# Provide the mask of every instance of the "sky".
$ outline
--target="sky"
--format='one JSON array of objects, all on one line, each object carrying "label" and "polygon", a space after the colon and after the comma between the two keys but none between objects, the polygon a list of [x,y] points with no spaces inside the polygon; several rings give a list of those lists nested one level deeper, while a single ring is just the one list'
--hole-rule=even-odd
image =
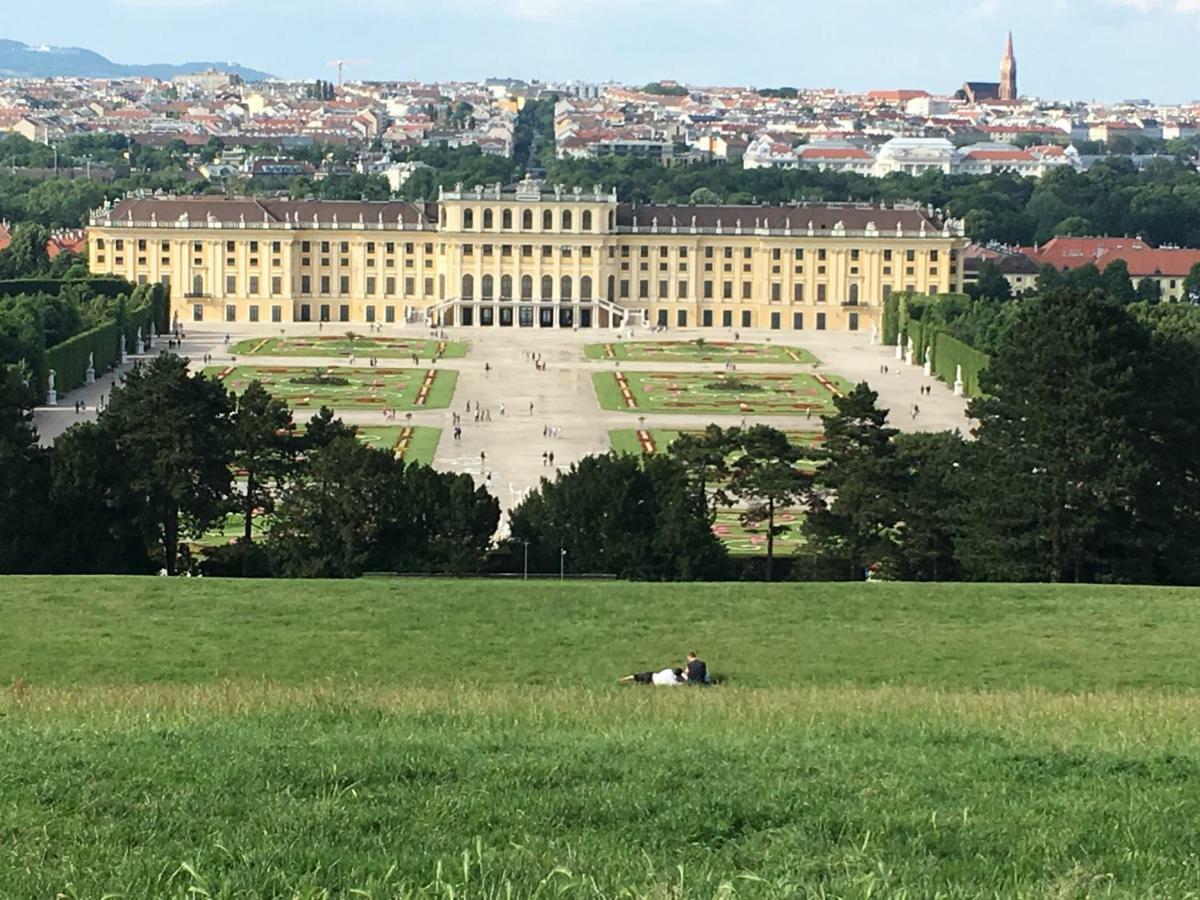
[{"label": "sky", "polygon": [[996,81],[1006,32],[1013,29],[1022,95],[1102,101],[1146,97],[1166,103],[1200,99],[1196,45],[1200,37],[1200,0],[821,0],[322,0],[56,0],[52,17],[38,4],[5,0],[0,36],[36,45],[85,46],[121,63],[231,60],[287,78],[336,78],[329,59],[369,60],[346,68],[346,79],[472,80],[492,76],[544,80],[616,81],[633,84],[668,78],[701,85],[837,87],[846,90],[913,88],[948,94],[967,80]]}]

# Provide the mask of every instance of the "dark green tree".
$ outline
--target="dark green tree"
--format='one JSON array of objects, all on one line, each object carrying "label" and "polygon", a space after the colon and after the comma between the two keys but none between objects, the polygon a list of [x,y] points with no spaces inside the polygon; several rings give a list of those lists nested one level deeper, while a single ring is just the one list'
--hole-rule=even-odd
[{"label": "dark green tree", "polygon": [[825,464],[818,469],[809,494],[804,528],[810,544],[821,554],[845,563],[849,580],[860,579],[869,567],[878,564],[887,569],[897,553],[898,525],[902,520],[903,470],[898,460],[894,439],[899,431],[886,425],[888,412],[877,407],[877,394],[862,382],[844,396],[835,399],[835,413],[823,418],[825,437],[822,455]]},{"label": "dark green tree", "polygon": [[139,520],[148,534],[155,535],[161,547],[164,567],[168,575],[176,575],[180,537],[184,534],[198,536],[222,518],[231,498],[231,464],[233,453],[233,405],[224,387],[217,380],[188,372],[187,361],[173,354],[162,354],[143,367],[129,371],[124,386],[115,388],[99,420],[102,430],[110,436],[127,469],[123,488],[140,502]]},{"label": "dark green tree", "polygon": [[1149,277],[1144,277],[1137,283],[1136,294],[1138,301],[1144,302],[1152,305],[1160,303],[1162,298],[1162,293],[1160,284],[1154,279]]},{"label": "dark green tree", "polygon": [[248,543],[253,541],[253,523],[255,515],[268,515],[272,512],[277,492],[295,467],[298,448],[292,416],[286,403],[270,396],[258,381],[252,381],[237,399],[233,422],[234,468],[246,478],[245,492],[239,499],[244,522],[243,540]]},{"label": "dark green tree", "polygon": [[972,504],[959,540],[959,555],[970,577],[999,580],[1094,581],[1099,580],[1156,581],[1177,566],[1177,535],[1193,533],[1195,519],[1180,512],[1196,507],[1190,480],[1196,452],[1187,442],[1196,417],[1180,408],[1181,386],[1193,384],[1195,363],[1172,345],[1157,346],[1152,334],[1112,298],[1069,290],[1023,303],[1017,323],[981,377],[984,396],[972,402],[969,413],[980,422],[971,454]]},{"label": "dark green tree", "polygon": [[937,581],[958,580],[962,577],[956,551],[958,533],[962,526],[963,510],[969,491],[963,466],[968,444],[955,432],[897,434],[894,439],[901,490],[900,511],[903,518],[897,529],[897,545],[888,574],[901,580],[916,581]]},{"label": "dark green tree", "polygon": [[1195,303],[1200,303],[1200,261],[1191,266],[1190,270],[1183,283],[1183,290],[1181,296],[1186,302]]},{"label": "dark green tree", "polygon": [[30,372],[25,366],[0,366],[0,510],[5,510],[0,516],[0,573],[45,571],[51,536],[49,504],[49,454],[38,446],[38,437],[32,423],[33,394]]},{"label": "dark green tree", "polygon": [[1004,301],[1012,298],[1011,285],[1002,272],[998,264],[991,260],[984,260],[980,265],[977,280],[971,292],[972,296],[983,299]]},{"label": "dark green tree", "polygon": [[643,580],[714,580],[725,574],[727,557],[724,547],[711,530],[711,514],[704,499],[698,495],[691,474],[682,462],[668,455],[647,457],[613,454],[585,457],[553,481],[546,480],[509,514],[513,547],[528,542],[530,566],[533,571],[558,572],[561,550],[565,550],[571,571],[612,574],[623,578]]},{"label": "dark green tree", "polygon": [[805,451],[791,443],[783,432],[765,425],[757,425],[747,429],[730,429],[725,435],[730,461],[728,482],[719,493],[727,505],[748,503],[762,508],[767,525],[766,581],[772,581],[774,562],[774,541],[782,529],[776,525],[776,512],[795,505],[810,485],[810,478],[798,467]]},{"label": "dark green tree", "polygon": [[1136,293],[1127,263],[1121,259],[1115,259],[1106,265],[1102,274],[1102,282],[1104,291],[1111,297],[1123,305],[1127,305],[1136,301],[1137,297]]}]

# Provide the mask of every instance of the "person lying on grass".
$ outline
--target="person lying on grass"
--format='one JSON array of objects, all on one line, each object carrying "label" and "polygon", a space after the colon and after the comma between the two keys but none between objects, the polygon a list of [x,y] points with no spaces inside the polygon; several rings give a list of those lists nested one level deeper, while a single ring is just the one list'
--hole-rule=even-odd
[{"label": "person lying on grass", "polygon": [[653,672],[649,671],[634,673],[621,678],[620,683],[630,683],[661,686],[674,686],[686,684],[682,668],[667,668],[660,671]]}]

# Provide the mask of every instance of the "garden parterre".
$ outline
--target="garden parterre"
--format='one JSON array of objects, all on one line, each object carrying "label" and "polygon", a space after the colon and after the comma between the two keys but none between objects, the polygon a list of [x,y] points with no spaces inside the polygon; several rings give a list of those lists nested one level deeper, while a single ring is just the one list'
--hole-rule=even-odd
[{"label": "garden parterre", "polygon": [[818,364],[817,357],[803,348],[772,344],[731,341],[712,341],[698,339],[691,341],[650,341],[614,342],[585,345],[584,352],[587,359],[639,362],[735,363],[786,364]]},{"label": "garden parterre", "polygon": [[[326,406],[340,410],[387,408],[405,410],[447,408],[452,399],[458,374],[453,370],[431,369],[329,366],[314,368],[279,366],[208,366],[204,372],[221,380],[230,390],[240,393],[252,381],[258,380],[270,394],[284,401],[293,409],[315,408]],[[305,383],[316,381],[319,376],[334,379],[327,383]]]},{"label": "garden parterre", "polygon": [[358,335],[352,340],[345,334],[331,334],[284,337],[256,337],[242,340],[233,345],[231,352],[235,355],[258,356],[343,357],[348,356],[410,359],[415,354],[420,358],[461,358],[467,355],[467,343],[434,339],[404,338],[370,334]]},{"label": "garden parterre", "polygon": [[833,399],[850,386],[843,378],[823,374],[791,373],[771,374],[731,372],[652,372],[619,370],[615,372],[593,372],[593,381],[602,409],[632,412],[701,413],[768,416],[818,416],[833,412]]}]

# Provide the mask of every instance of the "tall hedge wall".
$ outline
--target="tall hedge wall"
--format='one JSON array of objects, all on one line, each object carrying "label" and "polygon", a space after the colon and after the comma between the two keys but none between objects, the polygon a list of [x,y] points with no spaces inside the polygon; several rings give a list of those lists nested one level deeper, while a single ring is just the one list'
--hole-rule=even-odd
[{"label": "tall hedge wall", "polygon": [[980,373],[989,363],[990,357],[945,332],[939,332],[936,337],[933,354],[933,366],[935,374],[949,385],[954,385],[957,368],[961,364],[964,391],[967,397],[976,397],[980,395],[979,378]]},{"label": "tall hedge wall", "polygon": [[94,366],[97,374],[104,372],[113,366],[119,357],[119,325],[115,322],[110,322],[79,334],[45,351],[42,373],[41,398],[45,398],[48,387],[48,373],[52,368],[56,373],[56,390],[61,394],[74,389],[85,383],[88,365],[89,353],[94,354]]},{"label": "tall hedge wall", "polygon": [[122,294],[128,295],[135,288],[130,282],[122,278],[106,278],[74,279],[70,280],[41,278],[32,278],[0,280],[0,296],[13,296],[23,294],[35,294],[42,293],[58,296],[66,286],[80,286],[99,296],[114,298]]}]

